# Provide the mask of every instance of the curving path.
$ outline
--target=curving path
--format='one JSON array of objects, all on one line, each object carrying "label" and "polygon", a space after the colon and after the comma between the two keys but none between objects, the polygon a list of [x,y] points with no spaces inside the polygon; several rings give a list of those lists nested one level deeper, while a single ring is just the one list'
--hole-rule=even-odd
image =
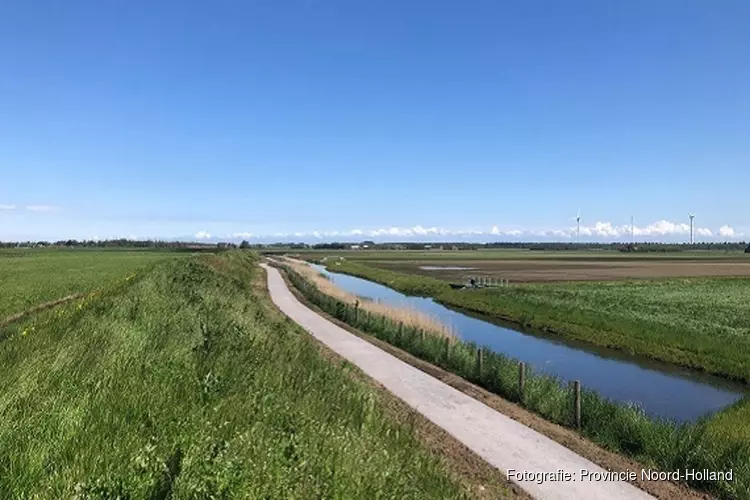
[{"label": "curving path", "polygon": [[[272,300],[281,311],[342,357],[356,365],[366,374],[428,419],[445,430],[478,455],[508,476],[510,480],[534,497],[540,499],[648,499],[653,497],[624,481],[591,480],[582,477],[582,469],[594,473],[605,473],[604,469],[555,442],[370,344],[317,314],[298,301],[287,287],[278,270],[262,264],[267,271],[269,292]],[[511,470],[553,473],[560,471],[570,473],[573,480],[550,480],[539,482],[523,480],[507,472]]]}]

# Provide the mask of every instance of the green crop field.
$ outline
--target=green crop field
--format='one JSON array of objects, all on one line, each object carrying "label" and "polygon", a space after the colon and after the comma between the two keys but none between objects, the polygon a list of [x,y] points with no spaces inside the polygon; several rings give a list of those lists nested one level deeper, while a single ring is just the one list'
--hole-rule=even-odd
[{"label": "green crop field", "polygon": [[[310,336],[280,315],[270,304],[264,286],[264,277],[252,253],[234,252],[163,260],[128,279],[116,279],[97,293],[11,324],[0,347],[0,488],[3,498],[295,498],[461,498],[468,494],[440,460],[424,448],[409,424],[389,418],[380,403],[380,393],[352,375],[351,368],[326,360]],[[87,256],[98,277],[114,276],[156,256],[137,256],[113,263],[110,255]],[[51,297],[100,283],[89,276],[80,279],[78,288],[59,287]],[[54,258],[40,259],[50,281],[56,283]],[[38,269],[30,273],[43,282],[46,275]]]},{"label": "green crop field", "polygon": [[157,261],[177,255],[166,251],[119,250],[5,249],[0,251],[0,325],[5,318],[33,307],[38,304],[57,299],[73,294],[87,292],[118,278],[123,278],[135,271]]}]

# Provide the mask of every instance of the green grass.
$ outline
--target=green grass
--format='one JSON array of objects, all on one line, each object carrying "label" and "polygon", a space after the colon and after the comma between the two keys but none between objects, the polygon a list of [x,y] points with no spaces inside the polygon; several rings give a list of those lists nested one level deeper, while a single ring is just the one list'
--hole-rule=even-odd
[{"label": "green grass", "polygon": [[[645,465],[667,471],[686,469],[725,471],[733,469],[735,478],[733,482],[694,482],[690,485],[727,498],[750,498],[750,401],[746,399],[712,419],[704,419],[694,424],[677,425],[671,422],[649,418],[642,410],[608,401],[593,391],[583,390],[581,434],[609,449],[630,456]],[[311,302],[338,319],[427,361],[523,406],[551,421],[566,426],[574,426],[572,393],[560,380],[543,374],[528,373],[525,391],[520,391],[518,384],[518,361],[484,348],[481,369],[477,361],[478,345],[472,342],[457,341],[451,344],[445,338],[423,334],[419,331],[353,308],[325,294],[289,268],[285,268],[294,286]]]},{"label": "green grass", "polygon": [[424,450],[411,427],[393,422],[380,407],[378,392],[354,378],[346,366],[334,364],[322,357],[313,339],[270,307],[254,256],[243,251],[164,261],[95,295],[13,325],[6,340],[0,342],[0,488],[3,498],[266,498],[362,498],[462,498],[464,492],[437,458]]},{"label": "green grass", "polygon": [[451,290],[447,283],[437,279],[376,268],[357,262],[346,260],[339,265],[331,266],[332,271],[348,273],[381,283],[407,294],[431,296],[441,303],[510,320],[530,327],[548,330],[565,337],[673,363],[750,383],[750,278],[697,278],[600,282],[581,282],[534,284],[516,284],[510,287],[473,290]]},{"label": "green grass", "polygon": [[165,251],[121,250],[61,250],[14,249],[0,251],[0,281],[2,288],[0,295],[0,321],[9,316],[26,310],[36,305],[77,293],[90,291],[111,280],[115,280],[152,263],[176,255]]}]

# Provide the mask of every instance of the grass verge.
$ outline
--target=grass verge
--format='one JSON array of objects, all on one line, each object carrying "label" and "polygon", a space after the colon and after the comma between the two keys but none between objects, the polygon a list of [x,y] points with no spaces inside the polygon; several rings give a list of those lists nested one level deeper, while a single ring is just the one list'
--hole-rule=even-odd
[{"label": "grass verge", "polygon": [[[733,471],[733,481],[689,481],[690,486],[727,498],[750,498],[750,444],[748,440],[720,433],[707,419],[694,424],[677,425],[671,422],[651,419],[638,409],[613,403],[602,398],[592,391],[583,390],[582,405],[586,410],[582,416],[581,431],[583,435],[607,449],[626,455],[648,466],[667,471],[690,469],[700,470]],[[337,319],[393,345],[419,358],[442,368],[507,399],[513,401],[555,423],[569,427],[573,426],[571,393],[558,379],[540,374],[527,374],[524,392],[518,389],[518,362],[488,350],[484,350],[481,364],[477,363],[478,346],[473,343],[420,335],[417,330],[404,328],[401,324],[370,314],[355,314],[352,308],[333,297],[324,294],[310,282],[287,268],[287,273],[291,282],[308,300]],[[747,403],[737,404],[738,412]]]},{"label": "grass verge", "polygon": [[0,489],[6,498],[458,498],[468,496],[432,454],[426,451],[410,426],[392,421],[383,412],[371,387],[352,379],[347,370],[322,358],[314,341],[291,322],[277,318],[252,284],[259,279],[255,258],[243,252],[167,261],[98,294],[10,326],[10,337],[0,343],[0,364],[4,370],[0,383]]}]

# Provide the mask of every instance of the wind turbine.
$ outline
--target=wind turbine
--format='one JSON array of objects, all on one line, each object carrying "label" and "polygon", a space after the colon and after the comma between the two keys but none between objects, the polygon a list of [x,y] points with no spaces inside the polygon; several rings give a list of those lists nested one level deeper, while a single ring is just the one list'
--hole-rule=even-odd
[{"label": "wind turbine", "polygon": [[695,214],[691,213],[689,213],[690,225],[690,244],[693,245],[694,243],[694,222]]}]

